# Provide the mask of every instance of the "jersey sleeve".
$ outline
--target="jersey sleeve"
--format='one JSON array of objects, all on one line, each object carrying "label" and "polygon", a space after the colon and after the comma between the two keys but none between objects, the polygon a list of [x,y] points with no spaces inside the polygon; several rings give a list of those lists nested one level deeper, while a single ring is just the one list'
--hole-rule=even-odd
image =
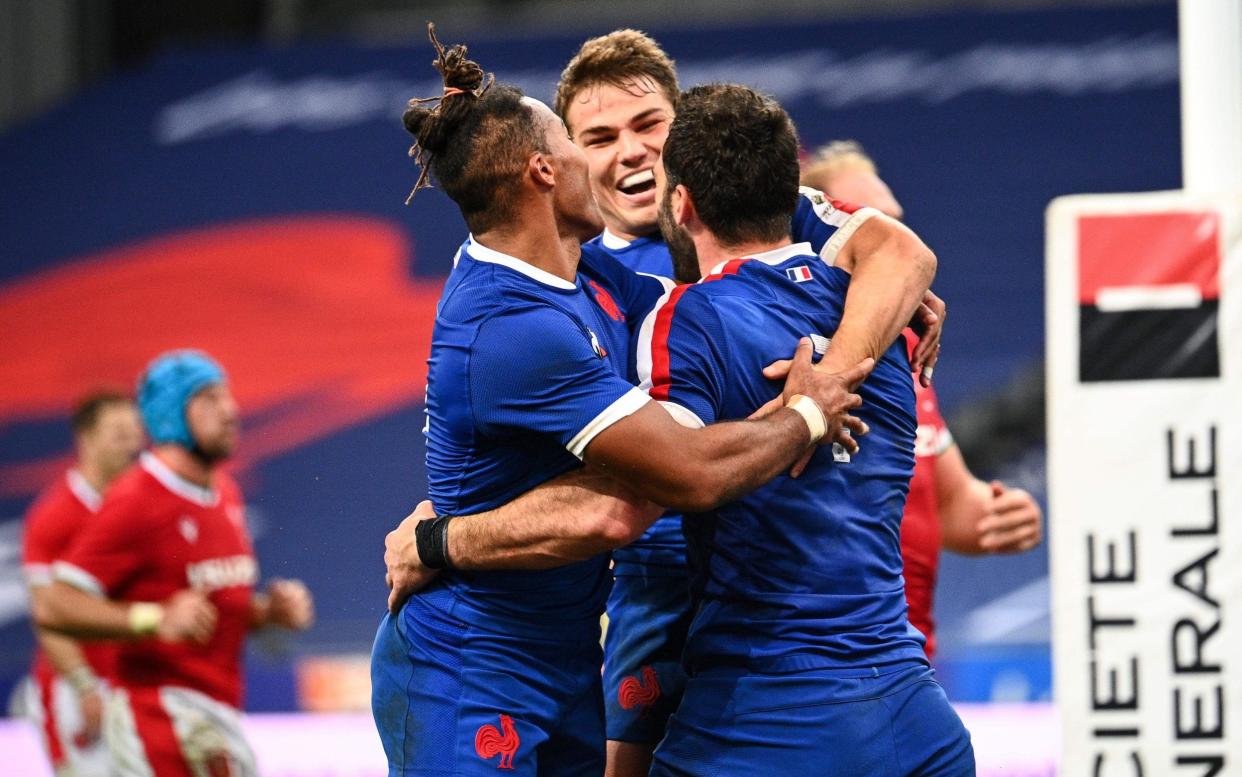
[{"label": "jersey sleeve", "polygon": [[950,449],[954,444],[954,439],[941,413],[934,387],[924,387],[915,380],[918,423],[920,428],[926,427],[932,431],[929,441],[930,455],[940,456]]},{"label": "jersey sleeve", "polygon": [[580,272],[589,279],[612,291],[617,305],[633,329],[641,319],[641,314],[651,309],[659,298],[675,286],[672,279],[646,273],[637,272],[627,267],[610,254],[594,245],[583,245],[583,251],[580,263]]},{"label": "jersey sleeve", "polygon": [[149,548],[150,522],[137,499],[122,497],[105,501],[98,514],[81,532],[53,567],[54,578],[95,595],[108,597],[148,563],[147,554]]},{"label": "jersey sleeve", "polygon": [[568,314],[548,306],[533,306],[492,317],[481,325],[471,351],[469,373],[470,400],[476,424],[485,435],[528,432],[551,435],[580,459],[588,444],[605,429],[638,410],[650,400],[612,370],[605,351],[595,335]]},{"label": "jersey sleeve", "polygon": [[718,313],[699,286],[681,286],[669,292],[656,308],[643,321],[639,332],[636,351],[636,363],[639,387],[665,406],[674,418],[685,425],[700,427],[715,422],[720,416],[721,400],[728,379],[722,367],[727,363],[725,337]]},{"label": "jersey sleeve", "polygon": [[52,566],[70,543],[77,528],[72,521],[66,519],[62,511],[57,511],[49,500],[41,499],[31,509],[27,516],[22,537],[22,568],[27,584],[32,587],[49,585],[52,581]]},{"label": "jersey sleeve", "polygon": [[830,266],[835,264],[837,256],[842,248],[862,224],[881,213],[876,209],[830,199],[820,191],[807,187],[800,187],[800,194],[791,227],[791,237],[794,242],[808,242],[820,257]]}]

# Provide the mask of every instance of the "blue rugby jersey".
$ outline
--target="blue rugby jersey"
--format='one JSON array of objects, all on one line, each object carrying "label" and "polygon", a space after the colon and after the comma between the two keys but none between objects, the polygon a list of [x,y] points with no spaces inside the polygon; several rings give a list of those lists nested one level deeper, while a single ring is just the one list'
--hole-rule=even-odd
[{"label": "blue rugby jersey", "polygon": [[[903,508],[914,464],[915,404],[904,339],[890,346],[859,391],[864,403],[855,413],[872,427],[854,457],[822,447],[798,480],[783,475],[747,496],[708,514],[686,516],[685,526],[697,611],[688,636],[687,657],[693,665],[742,664],[758,671],[779,672],[817,668],[882,666],[910,660],[923,662],[922,637],[907,622],[899,534]],[[821,261],[807,242],[725,264],[699,283],[670,291],[643,321],[634,364],[644,387],[654,399],[683,408],[701,423],[743,418],[780,393],[781,385],[761,377],[764,365],[791,354],[801,336],[831,337],[840,322],[850,275]]]},{"label": "blue rugby jersey", "polygon": [[[807,242],[831,264],[844,241],[865,218],[847,227],[851,216],[859,209],[854,206],[829,200],[817,190],[802,186],[792,223],[791,236],[795,242]],[[639,564],[648,567],[647,574],[659,574],[661,570],[668,570],[670,575],[679,576],[685,563],[685,539],[682,532],[680,513],[670,511],[661,516],[638,540],[613,552],[613,559],[620,565]],[[674,271],[667,245],[659,233],[627,241],[606,231],[584,246],[584,256],[602,253],[607,254],[635,273],[672,278]],[[650,305],[630,308],[636,312],[646,310]],[[832,241],[833,235],[839,235],[838,240]],[[637,377],[631,373],[631,379],[637,381]]]},{"label": "blue rugby jersey", "polygon": [[[428,373],[426,455],[430,497],[438,514],[471,514],[500,506],[535,486],[579,465],[583,450],[597,433],[650,400],[625,379],[630,330],[616,300],[649,300],[663,289],[657,282],[643,297],[607,286],[613,276],[641,289],[645,280],[631,274],[588,277],[580,274],[573,284],[516,259],[467,240],[459,254],[438,306]],[[448,602],[454,616],[497,629],[553,637],[560,626],[580,638],[582,622],[598,623],[610,586],[606,555],[547,571],[446,571],[424,594],[429,601]]]}]

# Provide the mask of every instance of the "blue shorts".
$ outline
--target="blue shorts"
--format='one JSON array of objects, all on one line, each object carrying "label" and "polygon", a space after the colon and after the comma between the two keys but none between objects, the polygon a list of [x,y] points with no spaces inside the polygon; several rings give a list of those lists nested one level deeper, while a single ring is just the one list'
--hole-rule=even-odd
[{"label": "blue shorts", "polygon": [[910,775],[965,777],[975,775],[974,756],[969,734],[927,666],[915,664],[883,674],[873,670],[820,670],[777,675],[748,674],[744,669],[711,669],[689,678],[681,706],[670,721],[667,738],[656,749],[651,777],[730,775],[785,775],[827,777],[903,777]]},{"label": "blue shorts", "polygon": [[489,775],[501,774],[547,777],[599,777],[604,768],[604,729],[599,668],[601,659],[597,630],[587,629],[580,640],[541,640],[497,633],[465,624],[415,595],[397,616],[386,615],[378,630],[372,652],[372,710],[389,765],[389,777],[412,775]]},{"label": "blue shorts", "polygon": [[608,739],[654,745],[663,738],[668,720],[680,702],[685,681],[681,660],[691,616],[688,573],[683,565],[679,568],[620,563],[614,568],[615,580],[607,606],[609,625],[605,640],[603,680]]}]

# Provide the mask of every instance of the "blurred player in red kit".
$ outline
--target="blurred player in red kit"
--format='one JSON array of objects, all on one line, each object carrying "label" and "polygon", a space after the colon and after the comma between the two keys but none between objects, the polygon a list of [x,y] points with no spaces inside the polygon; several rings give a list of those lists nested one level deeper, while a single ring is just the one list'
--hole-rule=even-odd
[{"label": "blurred player in red kit", "polygon": [[[76,454],[75,464],[40,494],[27,515],[23,532],[22,563],[32,602],[37,602],[52,582],[52,563],[61,557],[74,537],[94,519],[108,485],[135,461],[144,441],[141,421],[132,400],[119,391],[102,390],[90,394],[77,405],[71,418]],[[111,773],[106,749],[100,739],[106,681],[112,673],[116,652],[111,644],[103,642],[80,643],[68,637],[36,627],[36,650],[26,708],[41,734],[57,777],[92,777]]]},{"label": "blurred player in red kit", "polygon": [[[941,547],[966,555],[1024,552],[1038,546],[1042,536],[1042,512],[1037,502],[1024,490],[1008,487],[1000,481],[983,482],[971,474],[940,412],[934,389],[915,380],[918,423],[916,439],[916,463],[901,531],[910,622],[926,636],[926,653],[932,658],[936,648],[933,601]],[[903,209],[860,145],[853,141],[835,141],[822,147],[803,169],[802,185],[819,189],[835,199],[869,205],[900,221]]]},{"label": "blurred player in red kit", "polygon": [[312,597],[299,581],[274,580],[264,595],[253,592],[258,573],[238,486],[218,466],[231,455],[237,442],[239,413],[221,366],[199,351],[172,351],[153,361],[139,380],[138,403],[153,446],[112,486],[97,516],[53,566],[53,582],[34,609],[38,625],[77,637],[118,638],[116,681],[105,711],[105,736],[116,774],[126,777],[249,777],[257,774],[253,755],[241,732],[242,673],[241,658],[244,639],[252,628],[270,624],[301,630],[313,621]]}]

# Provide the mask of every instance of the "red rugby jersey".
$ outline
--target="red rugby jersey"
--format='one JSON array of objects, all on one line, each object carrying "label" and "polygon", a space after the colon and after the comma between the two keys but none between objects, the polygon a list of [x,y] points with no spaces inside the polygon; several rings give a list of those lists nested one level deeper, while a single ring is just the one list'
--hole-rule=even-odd
[{"label": "red rugby jersey", "polygon": [[[22,543],[22,564],[27,583],[31,586],[49,585],[52,580],[52,564],[62,556],[75,537],[95,519],[102,497],[76,469],[70,469],[42,492],[26,515]],[[109,677],[113,674],[116,658],[114,643],[86,639],[80,643],[84,658],[98,676]],[[36,677],[49,678],[57,673],[41,649],[36,649],[32,671]]]},{"label": "red rugby jersey", "polygon": [[933,604],[942,537],[936,479],[936,459],[953,445],[952,437],[940,412],[934,388],[922,388],[915,376],[915,387],[918,424],[915,447],[915,466],[901,529],[901,539],[909,620],[927,639],[925,649],[929,658],[934,655],[936,645]]},{"label": "red rugby jersey", "polygon": [[217,630],[205,646],[148,639],[119,643],[116,682],[127,687],[176,686],[191,688],[240,709],[242,698],[241,654],[250,623],[251,598],[258,571],[245,521],[242,498],[236,484],[227,474],[216,472],[212,489],[202,488],[179,477],[151,453],[143,453],[140,463],[112,485],[96,519],[55,566],[56,578],[116,600],[161,602],[179,590],[194,588],[205,592],[218,610]]}]

